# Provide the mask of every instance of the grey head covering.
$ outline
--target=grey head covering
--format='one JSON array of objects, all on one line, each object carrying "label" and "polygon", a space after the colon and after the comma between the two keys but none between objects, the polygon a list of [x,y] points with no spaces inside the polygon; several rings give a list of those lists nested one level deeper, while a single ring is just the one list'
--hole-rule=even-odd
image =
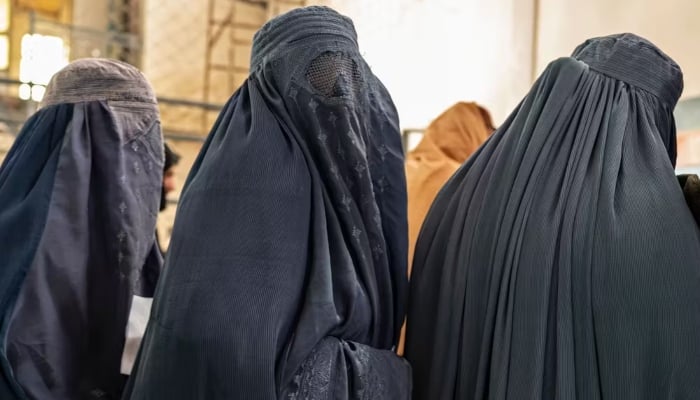
[{"label": "grey head covering", "polygon": [[162,181],[163,147],[155,96],[146,79],[137,69],[121,62],[101,59],[84,59],[72,63],[51,78],[41,109],[26,122],[0,170],[0,310],[3,314],[0,392],[1,399],[63,400],[119,398],[124,382],[120,369],[128,313],[133,295],[151,296],[162,259],[147,256],[156,252],[154,232]]},{"label": "grey head covering", "polygon": [[73,62],[55,74],[50,81],[40,107],[60,104],[90,102],[95,101],[108,101],[131,102],[142,106],[156,105],[156,98],[152,88],[144,75],[136,68],[126,63],[117,60],[94,58],[87,58]]},{"label": "grey head covering", "polygon": [[426,218],[416,248],[409,302],[406,354],[414,369],[414,399],[700,399],[700,236],[674,173],[676,131],[672,113],[682,89],[682,73],[677,64],[648,41],[630,33],[588,40],[569,57],[553,60],[511,116],[442,189]]}]

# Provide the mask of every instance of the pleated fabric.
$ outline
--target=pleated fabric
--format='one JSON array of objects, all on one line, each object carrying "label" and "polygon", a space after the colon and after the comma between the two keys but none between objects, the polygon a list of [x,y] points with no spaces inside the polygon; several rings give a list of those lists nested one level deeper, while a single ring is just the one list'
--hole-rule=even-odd
[{"label": "pleated fabric", "polygon": [[[413,254],[420,229],[433,201],[440,190],[447,181],[459,168],[485,141],[494,130],[490,114],[486,109],[475,103],[460,102],[452,106],[431,122],[419,144],[406,156],[406,169],[408,204],[409,238],[409,277],[411,272]],[[397,351],[398,354],[403,354],[405,339],[405,324],[404,324]]]},{"label": "pleated fabric", "polygon": [[393,353],[405,311],[407,239],[406,194],[403,156],[397,114],[388,93],[360,56],[353,22],[328,8],[311,7],[294,10],[267,23],[254,37],[250,76],[224,107],[185,183],[166,263],[144,340],[125,399],[408,399],[411,391],[409,365]]},{"label": "pleated fabric", "polygon": [[147,255],[157,251],[154,234],[162,178],[163,148],[156,103],[151,87],[140,72],[127,64],[110,60],[86,59],[74,62],[56,74],[49,84],[41,109],[26,122],[0,169],[0,311],[2,315],[0,359],[0,395],[2,399],[62,400],[119,398],[126,381],[119,372],[132,296],[152,296],[162,260],[154,258],[146,264]]},{"label": "pleated fabric", "polygon": [[417,242],[411,283],[407,333],[406,358],[412,363],[416,399],[698,399],[700,395],[700,235],[674,173],[675,153],[675,127],[672,112],[683,88],[680,67],[651,43],[630,33],[590,39],[575,50],[573,56],[552,61],[511,116],[445,186],[433,204]]},{"label": "pleated fabric", "polygon": [[491,116],[485,108],[475,103],[460,102],[453,105],[431,122],[419,144],[406,156],[406,169],[408,200],[409,238],[409,277],[413,253],[420,229],[433,201],[440,190],[447,181],[472,154],[482,145],[494,130]]}]

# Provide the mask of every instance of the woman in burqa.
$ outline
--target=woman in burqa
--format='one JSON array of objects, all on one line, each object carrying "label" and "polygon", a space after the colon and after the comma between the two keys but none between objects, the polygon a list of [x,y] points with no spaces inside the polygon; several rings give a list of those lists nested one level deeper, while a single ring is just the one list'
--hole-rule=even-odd
[{"label": "woman in burqa", "polygon": [[151,296],[154,288],[143,276],[159,270],[160,264],[144,264],[148,254],[156,251],[154,231],[161,190],[163,148],[156,101],[152,90],[142,73],[127,64],[110,60],[86,59],[71,63],[51,79],[39,111],[26,122],[0,169],[0,309],[2,316],[0,359],[0,396],[3,400],[22,399],[42,400],[115,399],[120,397],[126,379],[120,373],[127,319],[133,295]]},{"label": "woman in burqa", "polygon": [[150,320],[125,399],[408,399],[410,395],[410,366],[393,352],[405,312],[407,235],[404,163],[397,114],[389,95],[359,54],[356,34],[351,20],[326,7],[308,7],[291,11],[267,23],[254,37],[250,76],[228,102],[214,126],[187,179],[180,202],[164,272],[159,284]]},{"label": "woman in burqa", "polygon": [[674,174],[675,152],[675,125],[672,112],[682,90],[682,74],[675,62],[646,40],[629,33],[591,39],[577,48],[571,57],[553,60],[512,115],[455,175],[438,195],[422,228],[415,253],[409,304],[406,356],[414,367],[414,399],[700,399],[700,235]]},{"label": "woman in burqa", "polygon": [[[429,124],[420,143],[406,156],[406,169],[408,204],[409,250],[408,273],[410,277],[414,248],[423,222],[435,197],[446,182],[457,170],[489,136],[494,129],[490,115],[487,110],[475,103],[459,102],[450,107]],[[398,355],[403,353],[405,333],[403,328],[398,348]]]}]

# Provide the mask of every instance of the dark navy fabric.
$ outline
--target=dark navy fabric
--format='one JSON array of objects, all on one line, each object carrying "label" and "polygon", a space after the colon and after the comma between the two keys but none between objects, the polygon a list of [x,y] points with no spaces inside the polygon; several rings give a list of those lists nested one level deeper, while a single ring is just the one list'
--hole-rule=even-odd
[{"label": "dark navy fabric", "polygon": [[406,355],[413,368],[416,399],[700,399],[700,234],[674,174],[676,132],[672,113],[682,89],[682,75],[678,65],[649,42],[630,33],[589,40],[572,55],[552,62],[509,118],[465,165],[452,177],[436,199],[422,229],[415,254],[408,311]]},{"label": "dark navy fabric", "polygon": [[393,352],[405,312],[407,240],[406,192],[402,149],[397,114],[389,95],[360,56],[352,21],[327,8],[311,7],[293,11],[267,23],[255,36],[250,77],[226,105],[193,167],[183,191],[164,272],[158,288],[148,329],[125,398],[140,399],[407,399],[410,395],[410,367]]}]

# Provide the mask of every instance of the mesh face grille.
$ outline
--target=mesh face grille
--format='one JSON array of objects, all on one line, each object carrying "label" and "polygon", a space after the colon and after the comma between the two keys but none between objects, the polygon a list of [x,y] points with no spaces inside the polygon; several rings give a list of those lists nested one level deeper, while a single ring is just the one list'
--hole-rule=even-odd
[{"label": "mesh face grille", "polygon": [[326,97],[342,97],[350,95],[358,88],[361,81],[359,71],[357,65],[353,59],[344,54],[328,52],[319,56],[311,62],[306,72],[306,78],[316,91],[320,94]]}]

